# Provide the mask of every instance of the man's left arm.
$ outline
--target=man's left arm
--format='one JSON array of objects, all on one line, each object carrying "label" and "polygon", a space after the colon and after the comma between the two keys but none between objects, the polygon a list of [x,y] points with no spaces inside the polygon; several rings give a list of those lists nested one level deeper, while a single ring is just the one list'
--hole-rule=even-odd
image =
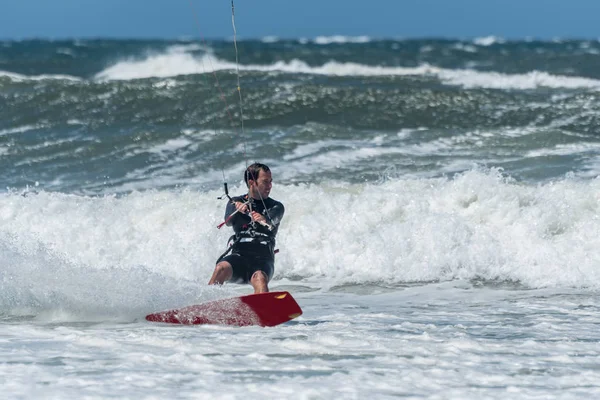
[{"label": "man's left arm", "polygon": [[268,209],[268,211],[266,214],[267,218],[267,222],[273,226],[278,226],[282,219],[285,211],[284,207],[282,203],[277,202],[275,205]]}]

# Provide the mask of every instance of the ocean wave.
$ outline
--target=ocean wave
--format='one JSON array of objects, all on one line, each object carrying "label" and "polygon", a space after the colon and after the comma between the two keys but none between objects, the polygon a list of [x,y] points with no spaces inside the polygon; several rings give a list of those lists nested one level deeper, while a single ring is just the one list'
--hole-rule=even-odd
[{"label": "ocean wave", "polygon": [[480,37],[473,39],[473,43],[480,46],[490,46],[496,44],[502,44],[506,43],[506,40],[500,37],[494,36],[488,36],[484,37]]},{"label": "ocean wave", "polygon": [[[312,66],[298,59],[288,61],[280,61],[266,65],[239,65],[239,69],[243,71],[273,72],[335,76],[429,76],[439,78],[444,84],[461,86],[467,88],[513,89],[523,90],[544,87],[574,89],[587,88],[596,90],[600,88],[600,80],[574,76],[554,75],[546,72],[534,71],[522,74],[508,74],[496,72],[485,72],[469,69],[447,69],[425,64],[415,67],[397,67],[370,65],[351,62],[344,63],[331,61],[318,66]],[[119,80],[140,79],[154,77],[169,77],[181,75],[206,73],[214,71],[236,69],[235,63],[221,60],[209,54],[195,56],[180,48],[174,48],[163,54],[150,55],[143,60],[127,60],[121,61],[97,74],[95,79]]]},{"label": "ocean wave", "polygon": [[181,75],[200,74],[221,70],[231,70],[235,69],[235,64],[221,61],[213,57],[206,55],[198,57],[187,52],[188,48],[180,46],[170,48],[166,53],[149,55],[144,59],[129,59],[120,61],[96,74],[94,78],[98,80],[125,80],[142,79],[156,77],[161,78],[172,77]]},{"label": "ocean wave", "polygon": [[38,124],[34,125],[27,125],[15,127],[7,129],[4,129],[0,130],[0,137],[2,136],[23,133],[32,130],[44,128],[44,124]]},{"label": "ocean wave", "polygon": [[324,45],[333,44],[358,43],[369,43],[372,39],[368,36],[363,35],[361,36],[351,36],[336,35],[332,36],[318,36],[312,41],[316,44]]},{"label": "ocean wave", "polygon": [[[600,245],[600,222],[596,216],[600,208],[600,180],[579,181],[567,178],[543,185],[529,186],[517,183],[497,170],[473,170],[448,179],[391,179],[379,184],[358,184],[324,183],[317,185],[280,185],[274,187],[273,197],[286,203],[286,215],[280,230],[275,281],[289,279],[318,280],[324,288],[342,284],[401,283],[476,279],[517,282],[529,287],[600,287],[600,275],[596,267],[600,257],[596,250]],[[136,192],[122,197],[86,197],[43,192],[25,195],[5,194],[0,196],[0,213],[2,219],[0,256],[24,267],[49,257],[53,260],[49,267],[69,271],[105,271],[123,279],[160,276],[187,284],[192,280],[203,286],[211,274],[215,260],[224,248],[229,232],[215,229],[223,217],[224,202],[216,199],[221,191],[199,192],[185,190]],[[64,279],[84,279],[86,273],[77,273]],[[244,191],[241,186],[232,185],[231,194]],[[110,287],[96,287],[99,294]]]},{"label": "ocean wave", "polygon": [[5,71],[0,71],[0,78],[5,77],[15,82],[32,81],[55,80],[63,80],[75,82],[79,82],[83,79],[74,76],[59,74],[52,74],[30,75],[21,74]]},{"label": "ocean wave", "polygon": [[543,87],[552,88],[581,89],[587,88],[596,90],[600,89],[600,80],[578,77],[554,75],[544,72],[534,71],[524,74],[506,74],[494,72],[482,72],[470,70],[443,70],[439,69],[436,73],[444,82],[469,88],[511,89],[525,90]]}]

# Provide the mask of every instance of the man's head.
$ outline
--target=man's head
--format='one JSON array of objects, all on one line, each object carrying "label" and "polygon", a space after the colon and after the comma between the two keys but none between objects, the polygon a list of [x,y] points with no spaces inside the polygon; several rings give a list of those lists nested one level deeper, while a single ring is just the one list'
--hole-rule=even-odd
[{"label": "man's head", "polygon": [[264,199],[269,197],[270,192],[272,185],[272,178],[270,169],[267,165],[259,163],[254,163],[247,168],[244,175],[244,179],[249,190],[250,196],[254,198],[260,198]]}]

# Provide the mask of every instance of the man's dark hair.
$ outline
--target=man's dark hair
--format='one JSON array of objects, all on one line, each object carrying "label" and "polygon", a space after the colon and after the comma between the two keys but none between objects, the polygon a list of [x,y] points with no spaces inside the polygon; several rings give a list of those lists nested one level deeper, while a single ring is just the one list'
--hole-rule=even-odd
[{"label": "man's dark hair", "polygon": [[244,174],[244,180],[248,188],[249,186],[249,180],[254,180],[255,182],[258,178],[259,174],[261,170],[266,173],[266,172],[270,172],[270,170],[268,166],[264,164],[258,163],[254,163],[247,168]]}]

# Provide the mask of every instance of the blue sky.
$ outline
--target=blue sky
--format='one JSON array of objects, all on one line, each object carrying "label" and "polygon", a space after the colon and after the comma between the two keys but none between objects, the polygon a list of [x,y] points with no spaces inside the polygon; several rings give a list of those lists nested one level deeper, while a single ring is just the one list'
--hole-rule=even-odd
[{"label": "blue sky", "polygon": [[[307,37],[339,35],[355,36],[366,35],[373,37],[436,37],[469,38],[493,35],[508,38],[600,38],[600,0],[327,0],[234,0],[236,8],[236,25],[240,39],[269,36],[286,37]],[[37,37],[48,38],[102,37],[155,38],[203,37],[205,38],[226,37],[232,36],[230,0],[4,0],[0,6],[0,38],[17,39]]]}]

